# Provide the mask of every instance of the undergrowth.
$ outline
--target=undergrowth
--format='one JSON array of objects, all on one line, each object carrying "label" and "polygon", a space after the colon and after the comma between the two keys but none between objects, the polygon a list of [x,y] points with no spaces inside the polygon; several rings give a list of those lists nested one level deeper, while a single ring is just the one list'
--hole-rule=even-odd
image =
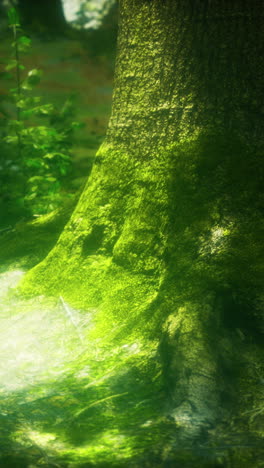
[{"label": "undergrowth", "polygon": [[36,95],[35,88],[42,76],[42,71],[36,68],[26,70],[21,60],[23,54],[30,52],[31,46],[31,39],[22,31],[17,11],[13,8],[8,11],[9,19],[9,24],[12,31],[12,53],[5,66],[4,79],[8,78],[14,83],[7,94],[2,96],[0,103],[0,110],[3,116],[0,120],[0,132],[1,136],[0,151],[0,180],[1,184],[0,197],[4,210],[26,216],[45,214],[60,206],[65,195],[62,190],[64,183],[65,177],[71,170],[72,160],[71,149],[74,138],[74,131],[82,125],[72,120],[75,114],[74,103],[74,96],[69,96],[60,110],[52,103],[44,102],[41,96]]}]

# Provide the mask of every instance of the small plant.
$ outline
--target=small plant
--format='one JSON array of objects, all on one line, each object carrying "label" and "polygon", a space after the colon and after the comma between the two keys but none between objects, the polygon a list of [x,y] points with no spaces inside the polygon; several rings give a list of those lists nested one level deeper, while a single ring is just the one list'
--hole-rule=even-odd
[{"label": "small plant", "polygon": [[70,121],[73,116],[73,101],[72,97],[67,100],[61,110],[56,109],[52,103],[43,103],[40,97],[34,95],[34,89],[41,79],[42,71],[36,68],[27,71],[21,61],[21,54],[27,53],[31,47],[31,40],[22,31],[16,9],[12,8],[8,11],[9,25],[13,32],[12,55],[5,68],[7,76],[15,81],[15,87],[10,89],[7,99],[9,106],[9,110],[2,124],[1,131],[2,135],[4,159],[0,167],[0,178],[4,177],[7,182],[15,178],[19,193],[15,194],[16,202],[25,207],[33,214],[43,214],[57,207],[61,200],[61,189],[63,177],[68,173],[71,166],[71,149],[74,130],[80,127],[79,123]]}]

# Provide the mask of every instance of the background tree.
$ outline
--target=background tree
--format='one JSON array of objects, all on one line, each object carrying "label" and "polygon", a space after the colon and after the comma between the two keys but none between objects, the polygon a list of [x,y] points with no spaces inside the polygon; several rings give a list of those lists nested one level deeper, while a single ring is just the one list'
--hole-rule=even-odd
[{"label": "background tree", "polygon": [[115,53],[116,48],[118,13],[118,2],[115,0],[103,0],[99,2],[88,0],[80,3],[80,9],[76,12],[75,19],[71,23],[73,27],[79,29],[80,35],[86,43],[90,45],[90,53],[96,56],[97,55]]},{"label": "background tree", "polygon": [[84,28],[98,28],[112,9],[115,4],[116,7],[117,3],[116,0],[98,0],[100,1],[92,0],[81,0],[79,3],[79,10],[78,8],[74,15],[75,17],[72,21],[75,27]]},{"label": "background tree", "polygon": [[[226,431],[232,431],[229,420],[235,420],[241,443],[261,435],[257,420],[248,416],[261,407],[261,395],[256,388],[261,365],[263,322],[261,313],[263,274],[262,255],[263,223],[259,222],[263,197],[263,133],[261,108],[263,60],[260,50],[263,38],[263,6],[258,0],[214,1],[175,0],[161,1],[121,0],[118,51],[113,108],[106,139],[99,151],[86,187],[72,216],[57,244],[44,261],[29,272],[22,286],[26,293],[62,294],[76,308],[93,307],[98,310],[95,317],[97,329],[117,341],[132,336],[145,345],[150,342],[159,352],[167,395],[163,410],[174,420],[175,437],[193,441],[196,437],[203,441],[206,434],[218,438],[221,431],[213,432],[215,423],[226,420]],[[149,369],[149,382],[161,378],[153,367]],[[236,452],[241,467],[246,463]]]},{"label": "background tree", "polygon": [[37,1],[31,0],[17,0],[17,8],[21,18],[22,26],[27,30],[33,30],[37,32],[45,32],[60,33],[65,31],[67,24],[65,20],[63,9],[63,5],[61,0],[41,0]]}]

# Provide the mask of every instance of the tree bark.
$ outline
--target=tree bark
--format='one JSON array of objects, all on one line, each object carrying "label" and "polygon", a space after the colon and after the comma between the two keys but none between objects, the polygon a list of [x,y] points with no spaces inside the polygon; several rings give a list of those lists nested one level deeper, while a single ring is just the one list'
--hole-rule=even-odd
[{"label": "tree bark", "polygon": [[[262,322],[261,315],[263,269],[261,265],[263,224],[259,222],[263,165],[259,156],[263,154],[263,111],[261,107],[263,59],[261,55],[263,4],[256,0],[215,1],[185,0],[121,0],[118,51],[112,113],[106,139],[99,151],[86,187],[72,216],[56,246],[44,261],[28,273],[23,285],[24,292],[61,294],[77,307],[92,306],[100,310],[96,317],[98,326],[110,330],[114,323],[121,332],[114,339],[135,334],[144,342],[158,343],[157,350],[162,361],[163,377],[169,400],[162,409],[175,421],[175,439],[180,440],[201,440],[212,431],[217,422],[241,417],[238,427],[248,424],[248,434],[259,436],[255,423],[241,416],[261,404],[254,386],[254,368],[260,368]],[[245,462],[237,456],[241,467]],[[172,447],[169,457],[174,458]]]}]

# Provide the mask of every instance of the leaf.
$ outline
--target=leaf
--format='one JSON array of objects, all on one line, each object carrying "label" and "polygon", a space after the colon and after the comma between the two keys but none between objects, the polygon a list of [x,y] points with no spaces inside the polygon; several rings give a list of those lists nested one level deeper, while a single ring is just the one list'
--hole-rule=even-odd
[{"label": "leaf", "polygon": [[37,69],[33,69],[28,72],[28,77],[27,79],[29,83],[33,85],[38,84],[43,73],[42,70]]},{"label": "leaf", "polygon": [[27,91],[31,91],[33,88],[34,87],[30,85],[27,79],[25,80],[24,81],[21,86],[22,89]]},{"label": "leaf", "polygon": [[16,68],[18,63],[16,59],[14,59],[10,60],[10,61],[5,68],[6,71],[9,71],[15,68]]},{"label": "leaf", "polygon": [[27,104],[27,101],[24,99],[19,99],[19,102],[18,100],[16,104],[17,106],[17,107],[21,109],[26,108]]},{"label": "leaf", "polygon": [[70,157],[67,155],[63,153],[55,152],[53,153],[48,153],[45,155],[44,156],[45,159],[53,159],[58,156],[62,159],[68,161],[70,160]]},{"label": "leaf", "polygon": [[14,144],[13,143],[17,144],[18,142],[18,137],[16,136],[8,136],[3,139],[6,143]]},{"label": "leaf", "polygon": [[32,192],[28,195],[25,196],[25,200],[29,201],[35,199],[37,195],[37,189],[36,187],[36,191],[32,193]]},{"label": "leaf", "polygon": [[42,70],[38,69],[33,69],[28,72],[28,76],[40,76],[38,77],[42,76],[42,72],[43,74]]},{"label": "leaf", "polygon": [[20,24],[19,16],[17,11],[14,7],[8,10],[8,15],[9,25],[12,26],[19,26]]},{"label": "leaf", "polygon": [[46,139],[49,134],[49,130],[47,127],[43,126],[37,126],[35,127],[30,127],[23,130],[23,134],[32,138],[32,144],[35,143],[42,144],[47,141],[46,140]]},{"label": "leaf", "polygon": [[51,104],[44,104],[46,105],[39,106],[35,108],[35,112],[43,115],[47,115],[51,113],[54,109],[54,106]]},{"label": "leaf", "polygon": [[17,41],[20,45],[25,45],[23,46],[27,45],[27,46],[31,45],[31,39],[26,36],[20,36]]},{"label": "leaf", "polygon": [[17,87],[15,88],[11,88],[10,90],[10,94],[12,94],[12,97],[15,97],[13,98],[18,99],[19,95],[18,93],[18,89]]},{"label": "leaf", "polygon": [[28,74],[27,78],[23,81],[22,85],[22,89],[31,91],[32,90],[34,86],[38,84],[42,75],[42,71],[37,69],[33,69],[29,71]]},{"label": "leaf", "polygon": [[45,158],[43,159],[48,159],[52,160],[55,156],[55,153],[48,153],[43,156]]},{"label": "leaf", "polygon": [[[26,109],[23,114],[23,117],[21,118],[27,118],[33,115],[39,116],[42,115],[46,115],[50,114],[53,110],[53,105],[51,104],[47,104],[45,105],[33,107],[30,109]],[[28,100],[19,101],[18,107],[23,108],[27,107],[30,103]],[[45,134],[49,134],[48,130]],[[22,105],[19,103],[22,102]]]},{"label": "leaf", "polygon": [[61,175],[66,175],[67,174],[67,170],[66,167],[60,166],[59,168]]},{"label": "leaf", "polygon": [[42,161],[38,159],[28,159],[25,161],[25,165],[28,167],[30,167],[41,168],[43,166]]},{"label": "leaf", "polygon": [[43,182],[45,180],[44,176],[32,176],[34,177],[30,177],[28,180],[28,183],[34,183]]},{"label": "leaf", "polygon": [[71,121],[70,127],[71,125],[71,129],[78,130],[76,129],[81,129],[85,127],[85,123],[83,122],[77,122],[73,121],[72,123]]}]

